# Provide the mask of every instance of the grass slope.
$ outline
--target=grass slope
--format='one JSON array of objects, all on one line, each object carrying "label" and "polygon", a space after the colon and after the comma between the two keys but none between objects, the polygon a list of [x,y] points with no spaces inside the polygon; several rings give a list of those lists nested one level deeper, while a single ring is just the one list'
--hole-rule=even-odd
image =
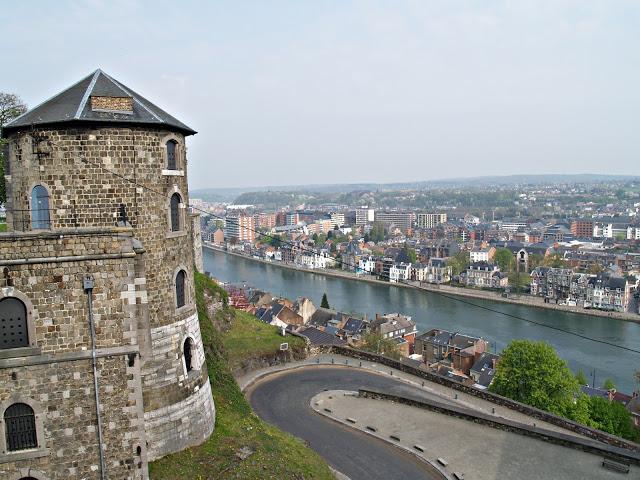
[{"label": "grass slope", "polygon": [[251,314],[236,310],[225,325],[220,326],[223,331],[223,344],[229,366],[233,370],[245,364],[252,359],[258,359],[272,356],[275,354],[279,356],[284,355],[279,350],[281,343],[285,340],[289,345],[289,355],[293,352],[302,352],[306,346],[303,338],[289,336],[285,339],[280,334],[277,328],[259,321]]},{"label": "grass slope", "polygon": [[[228,354],[235,363],[241,362],[242,356],[257,350],[267,353],[277,350],[282,338],[278,336],[276,330],[260,323],[250,316],[229,308],[219,309],[212,319],[208,314],[206,297],[226,298],[226,293],[204,275],[196,274],[196,286],[197,304],[201,331],[216,408],[216,427],[214,433],[201,445],[160,459],[150,464],[150,475],[152,479],[244,479],[248,480],[269,479],[334,479],[325,461],[297,439],[267,424],[254,415],[249,405],[230,372]],[[245,447],[255,452],[242,461],[236,454]],[[221,334],[213,325],[227,325],[226,333]]]}]

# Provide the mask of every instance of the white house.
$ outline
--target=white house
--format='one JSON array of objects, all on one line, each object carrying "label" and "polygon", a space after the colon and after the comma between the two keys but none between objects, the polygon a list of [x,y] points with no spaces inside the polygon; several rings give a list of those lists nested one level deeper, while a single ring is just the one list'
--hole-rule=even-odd
[{"label": "white house", "polygon": [[392,283],[396,283],[400,281],[405,281],[409,279],[411,270],[411,264],[401,263],[392,265],[389,271],[389,281]]},{"label": "white house", "polygon": [[368,256],[370,257],[363,257],[359,259],[357,273],[373,273],[375,270],[375,265],[376,263],[374,257]]},{"label": "white house", "polygon": [[470,251],[470,263],[483,262],[488,262],[491,260],[493,247],[489,248],[475,248]]}]

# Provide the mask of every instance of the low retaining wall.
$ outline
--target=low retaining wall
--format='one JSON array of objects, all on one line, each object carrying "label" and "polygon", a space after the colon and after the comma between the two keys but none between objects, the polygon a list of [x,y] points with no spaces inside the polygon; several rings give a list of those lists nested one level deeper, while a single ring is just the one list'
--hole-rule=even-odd
[{"label": "low retaining wall", "polygon": [[453,389],[520,412],[529,416],[574,432],[594,440],[613,446],[638,453],[640,449],[640,445],[598,430],[593,429],[572,421],[539,409],[490,392],[463,385],[435,373],[422,370],[409,366],[395,360],[368,352],[340,346],[327,347],[327,351],[361,360],[378,363]]},{"label": "low retaining wall", "polygon": [[426,399],[418,400],[394,394],[390,394],[376,389],[360,388],[359,393],[360,397],[390,401],[455,417],[494,428],[540,439],[546,442],[601,455],[627,463],[632,463],[640,466],[640,453],[590,440],[584,439],[559,432],[533,427],[453,405],[447,405],[443,403]]}]

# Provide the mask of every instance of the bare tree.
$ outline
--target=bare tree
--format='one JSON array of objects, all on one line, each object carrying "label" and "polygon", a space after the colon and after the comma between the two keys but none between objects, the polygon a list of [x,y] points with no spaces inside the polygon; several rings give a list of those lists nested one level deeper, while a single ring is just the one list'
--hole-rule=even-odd
[{"label": "bare tree", "polygon": [[12,120],[27,111],[27,105],[22,101],[20,97],[14,94],[0,92],[0,129]]},{"label": "bare tree", "polygon": [[[3,127],[12,120],[27,111],[27,106],[17,95],[8,93],[0,92],[0,134]],[[0,138],[0,206],[6,202],[6,195],[4,173],[5,160],[4,155],[5,150],[4,147],[5,143],[4,139]]]}]

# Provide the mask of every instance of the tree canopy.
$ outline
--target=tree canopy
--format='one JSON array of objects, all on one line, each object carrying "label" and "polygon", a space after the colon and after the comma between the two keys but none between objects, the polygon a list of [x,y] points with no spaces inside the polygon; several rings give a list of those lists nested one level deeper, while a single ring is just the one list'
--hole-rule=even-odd
[{"label": "tree canopy", "polygon": [[330,307],[326,293],[324,293],[322,297],[321,304],[321,308],[331,309],[330,308]]},{"label": "tree canopy", "polygon": [[470,262],[470,256],[469,251],[463,250],[458,253],[454,256],[449,258],[445,263],[452,268],[452,275],[458,275],[467,270]]},{"label": "tree canopy", "polygon": [[575,376],[577,381],[578,381],[579,385],[583,386],[584,385],[588,385],[588,380],[583,370],[579,369]]},{"label": "tree canopy", "polygon": [[399,359],[401,355],[398,348],[398,344],[391,338],[384,338],[380,333],[370,332],[364,335],[363,342],[360,347],[363,350],[382,355],[395,359]]},{"label": "tree canopy", "polygon": [[379,222],[375,222],[373,225],[371,230],[369,234],[370,240],[377,243],[385,239],[385,231],[384,226],[383,224]]},{"label": "tree canopy", "polygon": [[[570,419],[588,426],[634,441],[640,440],[640,431],[633,427],[631,415],[621,403],[598,397],[589,397],[580,392],[580,386],[588,383],[585,375],[581,370],[574,376],[568,368],[566,362],[559,358],[553,348],[548,343],[525,340],[514,340],[503,350],[490,391]],[[613,385],[613,381],[605,381],[605,387]]]},{"label": "tree canopy", "polygon": [[502,353],[500,361],[497,366],[494,380],[490,387],[491,391],[529,405],[560,415],[566,415],[573,407],[574,397],[579,393],[579,384],[564,360],[560,359],[553,348],[547,342],[537,342],[526,340],[513,340]]},{"label": "tree canopy", "polygon": [[497,248],[494,257],[494,261],[500,268],[501,272],[507,272],[511,271],[513,266],[514,260],[514,256],[512,252],[508,249],[504,248]]}]

